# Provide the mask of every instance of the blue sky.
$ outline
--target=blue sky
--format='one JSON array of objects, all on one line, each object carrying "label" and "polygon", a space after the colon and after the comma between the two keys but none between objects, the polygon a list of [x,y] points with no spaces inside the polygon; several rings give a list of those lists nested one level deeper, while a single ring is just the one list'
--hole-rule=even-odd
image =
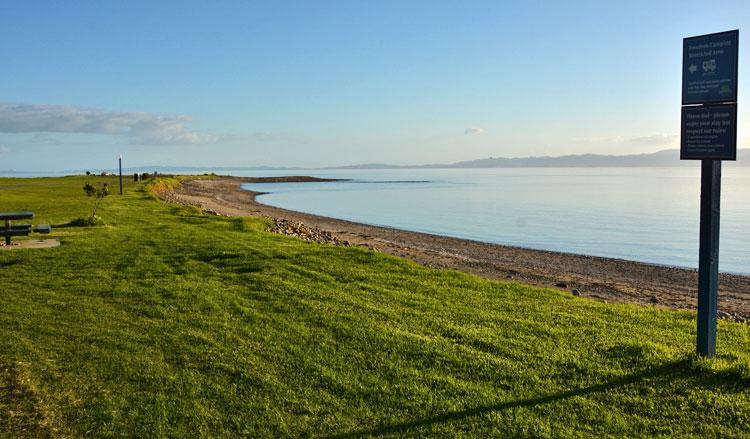
[{"label": "blue sky", "polygon": [[107,167],[121,151],[128,165],[271,166],[319,166],[374,162],[407,164],[446,162],[501,156],[558,155],[584,152],[626,154],[678,147],[682,37],[740,28],[739,141],[744,147],[750,139],[744,103],[748,97],[750,8],[744,1],[501,2],[495,1],[183,2],[35,2],[3,2],[0,14],[0,169],[39,171]]}]

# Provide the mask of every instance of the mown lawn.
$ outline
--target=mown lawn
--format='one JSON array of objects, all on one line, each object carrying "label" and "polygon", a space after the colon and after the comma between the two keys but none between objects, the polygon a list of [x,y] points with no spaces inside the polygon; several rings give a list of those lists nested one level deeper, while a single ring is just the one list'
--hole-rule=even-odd
[{"label": "mown lawn", "polygon": [[717,359],[705,362],[694,357],[694,314],[598,303],[559,292],[428,268],[363,249],[317,245],[265,232],[264,220],[220,218],[157,201],[141,186],[129,182],[124,196],[113,195],[105,199],[99,212],[108,224],[100,227],[66,227],[61,225],[89,213],[92,201],[80,189],[86,181],[101,183],[102,177],[67,177],[58,179],[0,179],[0,211],[33,210],[39,222],[57,225],[52,236],[63,242],[58,249],[0,251],[0,436],[21,437],[135,436],[140,437],[215,437],[508,436],[746,436],[750,430],[750,329],[746,325],[720,322]]}]

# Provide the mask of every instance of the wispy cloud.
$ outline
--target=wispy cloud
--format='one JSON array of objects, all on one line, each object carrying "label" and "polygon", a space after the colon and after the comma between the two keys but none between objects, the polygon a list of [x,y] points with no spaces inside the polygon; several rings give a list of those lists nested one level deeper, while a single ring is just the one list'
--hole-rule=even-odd
[{"label": "wispy cloud", "polygon": [[464,132],[465,135],[480,135],[484,133],[485,131],[483,128],[479,127],[469,127],[471,128],[467,128]]},{"label": "wispy cloud", "polygon": [[675,143],[678,139],[678,134],[673,134],[657,133],[653,134],[628,138],[621,136],[584,137],[575,138],[571,139],[575,142],[597,144],[630,144],[653,145],[667,145]]},{"label": "wispy cloud", "polygon": [[576,137],[571,139],[572,141],[581,143],[604,144],[610,144],[623,143],[625,140],[625,138],[618,136],[600,136],[598,137]]},{"label": "wispy cloud", "polygon": [[8,147],[0,145],[0,157],[1,157],[9,153],[10,153],[10,149]]},{"label": "wispy cloud", "polygon": [[218,136],[192,131],[186,125],[192,118],[182,115],[169,115],[139,112],[112,112],[73,106],[40,104],[12,104],[0,103],[0,132],[9,133],[77,133],[121,136],[128,139],[133,143],[158,145],[179,144],[200,144],[216,141]]},{"label": "wispy cloud", "polygon": [[678,140],[678,134],[670,134],[658,133],[650,135],[638,137],[630,139],[630,142],[647,145],[666,145],[674,143]]}]

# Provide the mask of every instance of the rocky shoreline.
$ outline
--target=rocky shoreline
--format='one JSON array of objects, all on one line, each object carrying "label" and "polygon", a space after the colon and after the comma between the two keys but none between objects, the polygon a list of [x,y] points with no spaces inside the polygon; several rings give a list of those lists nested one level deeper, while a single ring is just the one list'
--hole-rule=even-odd
[{"label": "rocky shoreline", "polygon": [[[161,195],[167,201],[199,207],[209,213],[226,216],[260,216],[274,220],[270,231],[310,241],[337,245],[358,246],[409,259],[426,266],[459,270],[491,279],[510,279],[538,286],[565,290],[574,295],[611,303],[627,303],[684,310],[694,310],[696,306],[697,286],[697,274],[695,270],[655,265],[623,260],[519,248],[362,224],[282,209],[258,203],[254,198],[262,193],[243,190],[240,185],[246,183],[326,181],[302,176],[257,178],[226,177],[185,181],[178,190]],[[723,273],[720,276],[719,317],[726,320],[750,323],[750,277]]]}]

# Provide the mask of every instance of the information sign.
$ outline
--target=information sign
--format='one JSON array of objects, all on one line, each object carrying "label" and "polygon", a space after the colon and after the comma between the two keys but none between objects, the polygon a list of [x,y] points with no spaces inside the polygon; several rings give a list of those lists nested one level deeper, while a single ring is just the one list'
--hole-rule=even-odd
[{"label": "information sign", "polygon": [[681,158],[683,160],[698,160],[703,159],[726,160],[736,160],[736,135],[737,119],[736,104],[728,105],[714,105],[682,107]]},{"label": "information sign", "polygon": [[682,92],[682,105],[728,102],[737,101],[738,63],[738,43],[739,33],[736,29],[732,31],[686,38],[683,41]]}]

